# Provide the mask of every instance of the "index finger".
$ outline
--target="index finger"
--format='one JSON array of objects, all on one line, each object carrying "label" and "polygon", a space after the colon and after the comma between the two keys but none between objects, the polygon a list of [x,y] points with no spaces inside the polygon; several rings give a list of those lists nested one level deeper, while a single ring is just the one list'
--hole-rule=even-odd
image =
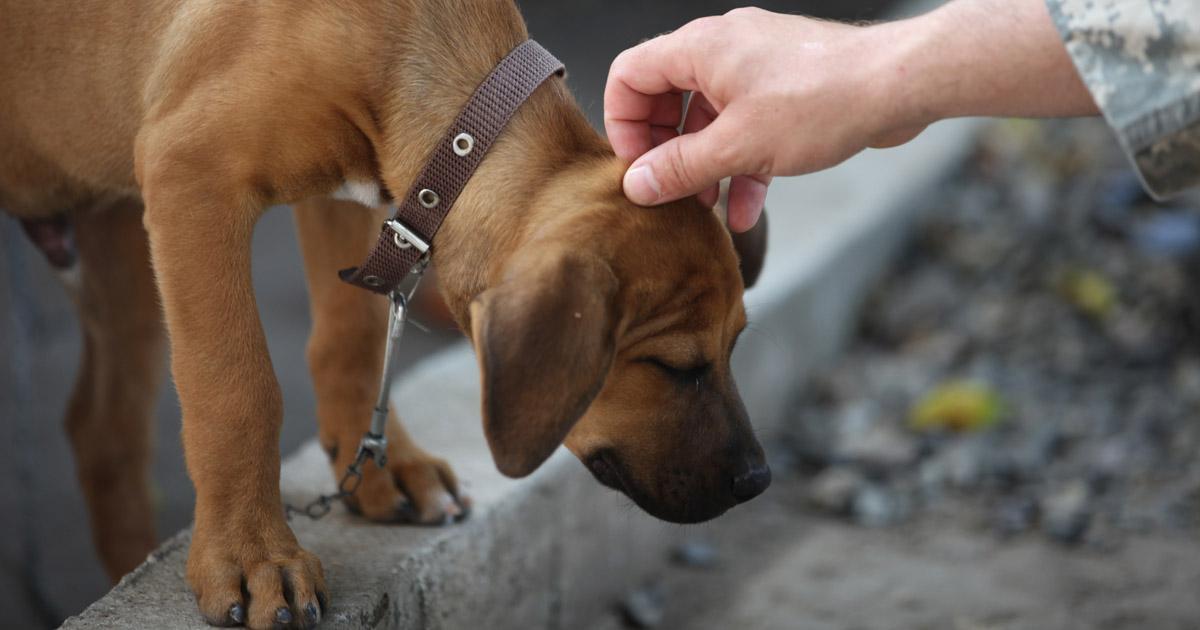
[{"label": "index finger", "polygon": [[[651,126],[666,124],[663,118],[667,113],[662,96],[698,89],[693,64],[686,48],[682,45],[680,32],[676,31],[650,40],[623,52],[613,61],[606,84],[604,102],[604,118],[607,135],[619,157],[630,162],[652,148]],[[676,104],[672,124],[677,126],[681,111]]]}]

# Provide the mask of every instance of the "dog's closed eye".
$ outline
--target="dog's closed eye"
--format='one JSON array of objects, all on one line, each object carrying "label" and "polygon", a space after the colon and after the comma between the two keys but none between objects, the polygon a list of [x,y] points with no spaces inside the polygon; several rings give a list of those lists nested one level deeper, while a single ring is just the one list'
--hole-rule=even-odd
[{"label": "dog's closed eye", "polygon": [[637,360],[640,362],[649,364],[657,368],[671,378],[685,384],[697,383],[711,372],[712,366],[711,362],[706,362],[684,367],[677,366],[665,360],[655,357],[645,357]]}]

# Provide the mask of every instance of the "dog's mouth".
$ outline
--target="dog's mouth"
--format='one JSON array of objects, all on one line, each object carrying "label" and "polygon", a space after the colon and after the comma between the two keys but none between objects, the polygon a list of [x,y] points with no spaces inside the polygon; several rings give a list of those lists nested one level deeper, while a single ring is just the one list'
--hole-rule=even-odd
[{"label": "dog's mouth", "polygon": [[611,489],[619,491],[629,495],[622,476],[618,470],[617,465],[608,451],[601,451],[587,458],[585,465],[599,483]]},{"label": "dog's mouth", "polygon": [[601,485],[622,493],[650,515],[665,521],[684,524],[698,523],[712,519],[726,511],[730,505],[717,505],[707,501],[690,501],[686,499],[665,501],[654,498],[651,494],[641,491],[638,485],[631,480],[615,454],[607,450],[602,450],[586,458],[584,465]]}]

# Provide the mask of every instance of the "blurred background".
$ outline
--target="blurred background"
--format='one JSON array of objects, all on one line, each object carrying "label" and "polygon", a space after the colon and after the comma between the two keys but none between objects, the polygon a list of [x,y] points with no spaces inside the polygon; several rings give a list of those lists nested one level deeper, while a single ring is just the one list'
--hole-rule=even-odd
[{"label": "blurred background", "polygon": [[[934,610],[956,611],[951,627],[967,629],[1045,627],[1197,627],[1195,593],[1200,591],[1200,415],[1200,304],[1195,296],[1200,264],[1200,204],[1194,196],[1159,205],[1146,198],[1101,120],[1063,122],[997,121],[986,126],[966,160],[928,197],[917,201],[923,217],[908,246],[862,308],[854,340],[840,359],[795,383],[794,420],[774,466],[778,481],[767,495],[728,516],[753,534],[733,540],[699,541],[678,551],[680,571],[629,597],[609,622],[618,627],[922,628]],[[51,627],[104,594],[110,587],[96,559],[61,420],[81,350],[76,317],[47,266],[10,218],[0,217],[0,605],[9,628]],[[520,2],[532,34],[567,63],[571,87],[594,124],[601,126],[603,87],[609,62],[624,48],[692,19],[742,6],[722,0]],[[285,399],[284,454],[315,434],[314,401],[303,353],[310,319],[289,210],[275,207],[256,231],[254,270],[264,325]],[[154,472],[162,538],[189,524],[193,497],[181,457],[177,396],[169,386],[160,395]],[[756,2],[767,9],[847,20],[876,18],[895,3],[882,0]],[[428,333],[405,334],[404,365],[461,339],[435,317]],[[1055,614],[1041,596],[1078,602],[1078,626],[1042,623]],[[801,536],[822,541],[817,555],[788,553]],[[1061,573],[1044,572],[1048,557]]]}]

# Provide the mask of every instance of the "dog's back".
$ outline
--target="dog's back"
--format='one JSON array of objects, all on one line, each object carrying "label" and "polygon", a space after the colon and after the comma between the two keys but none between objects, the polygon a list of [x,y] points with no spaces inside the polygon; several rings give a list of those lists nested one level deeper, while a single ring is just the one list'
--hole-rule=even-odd
[{"label": "dog's back", "polygon": [[141,90],[150,61],[145,43],[168,17],[174,2],[89,2],[0,0],[0,91],[0,206],[21,217],[43,217],[77,205],[85,197],[101,192],[134,192],[133,142],[142,112]]}]

